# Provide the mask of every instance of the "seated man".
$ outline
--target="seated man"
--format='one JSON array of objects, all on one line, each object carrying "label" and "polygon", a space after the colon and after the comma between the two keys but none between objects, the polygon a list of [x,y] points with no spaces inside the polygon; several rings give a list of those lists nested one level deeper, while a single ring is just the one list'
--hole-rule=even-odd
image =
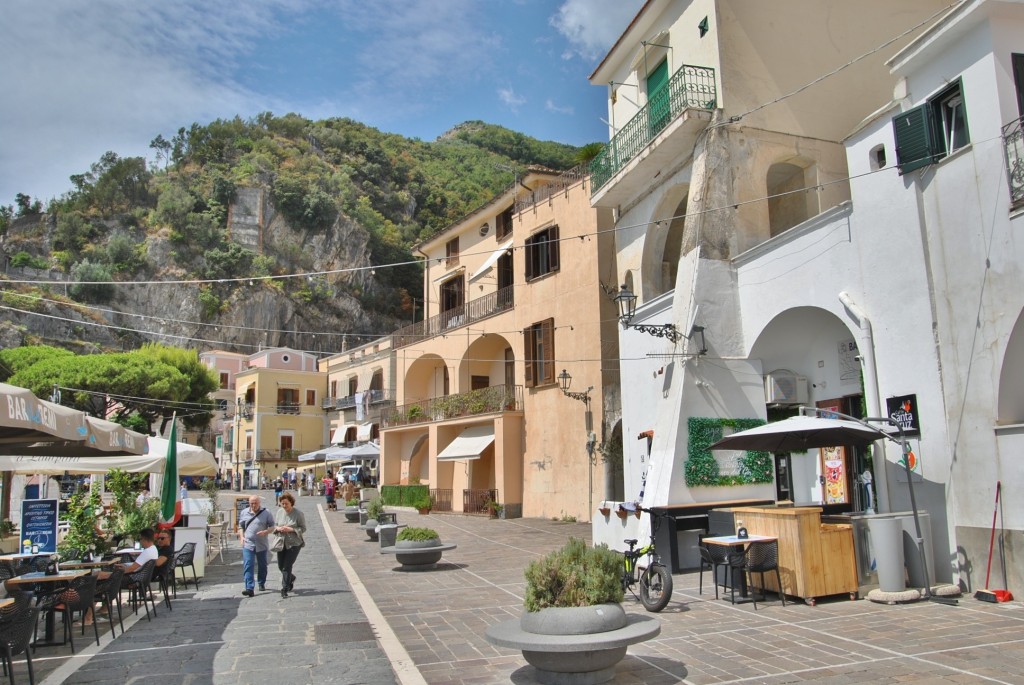
[{"label": "seated man", "polygon": [[[139,538],[142,549],[141,553],[130,563],[116,564],[123,568],[126,574],[134,573],[140,569],[146,563],[152,560],[156,561],[159,557],[159,553],[155,543],[155,534],[152,528],[143,528],[139,534]],[[94,621],[92,608],[87,611],[83,621],[86,625],[90,625]],[[106,581],[110,576],[110,572],[102,571],[98,575],[98,582]]]},{"label": "seated man", "polygon": [[164,578],[165,571],[168,563],[174,553],[170,531],[166,530],[159,530],[155,536],[155,542],[158,554],[153,574],[153,579],[158,580]]}]

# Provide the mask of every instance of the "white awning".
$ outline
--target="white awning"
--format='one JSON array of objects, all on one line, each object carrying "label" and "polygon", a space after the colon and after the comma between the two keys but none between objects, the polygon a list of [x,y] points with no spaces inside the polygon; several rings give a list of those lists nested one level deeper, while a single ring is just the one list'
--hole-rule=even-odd
[{"label": "white awning", "polygon": [[513,240],[510,238],[493,252],[488,257],[482,265],[471,275],[469,280],[472,281],[480,276],[492,267],[503,254],[512,246]]},{"label": "white awning", "polygon": [[370,441],[372,433],[373,423],[363,423],[358,426],[357,431],[357,441]]},{"label": "white awning", "polygon": [[437,461],[443,461],[467,459],[479,459],[482,453],[495,439],[493,425],[481,425],[468,427],[448,445],[437,457]]},{"label": "white awning", "polygon": [[463,274],[465,270],[465,266],[461,266],[457,268],[450,271],[447,271],[436,277],[433,280],[434,283],[439,283],[447,280],[453,277]]},{"label": "white awning", "polygon": [[338,444],[346,442],[346,435],[349,428],[356,427],[356,424],[343,424],[336,429],[331,440],[331,444]]}]

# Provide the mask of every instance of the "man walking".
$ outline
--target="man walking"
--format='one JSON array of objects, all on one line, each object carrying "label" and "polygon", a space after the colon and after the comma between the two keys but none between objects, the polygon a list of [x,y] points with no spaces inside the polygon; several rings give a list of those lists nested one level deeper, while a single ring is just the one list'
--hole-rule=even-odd
[{"label": "man walking", "polygon": [[256,567],[256,577],[260,591],[264,591],[267,575],[269,544],[267,538],[268,532],[274,525],[273,517],[261,504],[261,498],[257,495],[252,495],[249,499],[250,506],[239,515],[239,538],[242,546],[243,560],[243,576],[245,588],[242,594],[248,597],[254,597],[254,563]]}]

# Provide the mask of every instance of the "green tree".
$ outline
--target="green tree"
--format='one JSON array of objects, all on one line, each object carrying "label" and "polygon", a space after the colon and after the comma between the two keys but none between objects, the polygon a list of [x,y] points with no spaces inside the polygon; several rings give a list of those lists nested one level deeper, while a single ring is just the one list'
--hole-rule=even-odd
[{"label": "green tree", "polygon": [[[0,350],[0,381],[5,382],[14,374],[39,362],[62,357],[74,357],[73,353],[65,349],[44,345],[33,345]],[[44,397],[49,397],[48,391]]]},{"label": "green tree", "polygon": [[90,262],[87,258],[71,267],[70,280],[74,282],[69,287],[69,294],[77,300],[95,303],[103,303],[109,301],[114,296],[114,287],[111,282],[113,278],[109,268],[102,264]]}]

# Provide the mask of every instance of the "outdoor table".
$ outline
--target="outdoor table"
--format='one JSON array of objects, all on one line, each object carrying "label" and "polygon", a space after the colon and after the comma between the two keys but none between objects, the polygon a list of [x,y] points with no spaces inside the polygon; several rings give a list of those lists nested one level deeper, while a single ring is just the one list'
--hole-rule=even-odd
[{"label": "outdoor table", "polygon": [[6,598],[0,599],[0,610],[15,603],[15,598]]},{"label": "outdoor table", "polygon": [[[78,577],[89,575],[90,571],[82,570],[63,570],[54,575],[48,575],[43,572],[31,572],[6,580],[7,585],[38,585],[46,583],[54,583],[53,592],[57,592],[63,589],[55,584],[60,583],[66,584]],[[50,611],[46,615],[44,642],[36,642],[33,646],[54,646],[62,644],[54,642],[55,626],[55,612]]]},{"label": "outdoor table", "polygon": [[70,570],[93,569],[101,568],[111,566],[118,562],[112,561],[104,561],[98,560],[92,561],[71,560],[64,562],[60,562],[61,568]]},{"label": "outdoor table", "polygon": [[142,553],[143,549],[125,548],[116,550],[111,554],[120,555],[123,563],[132,563],[136,557]]},{"label": "outdoor table", "polygon": [[[702,543],[735,548],[739,548],[741,551],[745,550],[746,546],[752,543],[778,541],[777,537],[752,534],[745,538],[741,538],[735,535],[707,537],[702,538]],[[742,574],[741,578],[740,595],[741,599],[749,599],[748,587],[746,580],[746,574]],[[729,579],[731,585],[732,581],[731,572]]]}]

